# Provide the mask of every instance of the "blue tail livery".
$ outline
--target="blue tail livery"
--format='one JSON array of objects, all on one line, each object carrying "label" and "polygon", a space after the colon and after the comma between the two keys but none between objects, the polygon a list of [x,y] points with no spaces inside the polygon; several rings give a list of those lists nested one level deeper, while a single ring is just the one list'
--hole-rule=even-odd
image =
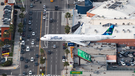
[{"label": "blue tail livery", "polygon": [[106,32],[101,35],[112,35],[115,25],[111,25],[107,30]]}]

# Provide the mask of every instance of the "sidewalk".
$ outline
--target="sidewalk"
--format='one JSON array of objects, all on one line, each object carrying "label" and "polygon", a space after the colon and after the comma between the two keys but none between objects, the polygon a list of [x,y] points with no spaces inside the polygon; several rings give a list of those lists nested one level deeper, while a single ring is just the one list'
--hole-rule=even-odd
[{"label": "sidewalk", "polygon": [[[15,36],[14,45],[13,58],[13,62],[12,66],[6,67],[0,67],[0,69],[9,70],[10,69],[14,69],[18,68],[20,64],[20,59],[19,61],[20,57],[20,45],[19,47],[20,43],[20,40],[19,42],[20,36],[18,32],[18,24],[20,21],[19,15],[18,17],[17,15],[17,22]],[[20,10],[18,10],[18,15],[20,13]],[[10,56],[9,58],[11,58]]]}]

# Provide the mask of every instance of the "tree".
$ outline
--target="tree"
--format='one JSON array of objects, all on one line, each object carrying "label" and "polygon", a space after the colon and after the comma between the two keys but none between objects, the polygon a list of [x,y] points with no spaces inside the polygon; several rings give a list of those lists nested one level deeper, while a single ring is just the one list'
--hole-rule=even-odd
[{"label": "tree", "polygon": [[21,24],[20,22],[18,25],[19,28],[22,28],[23,26],[22,22]]},{"label": "tree", "polygon": [[23,8],[22,6],[20,9],[21,12],[24,12],[25,10],[24,6]]},{"label": "tree", "polygon": [[43,53],[44,53],[44,51],[41,47],[40,52]]},{"label": "tree", "polygon": [[9,31],[5,31],[7,32],[4,32],[3,37],[5,38],[9,37],[10,34]]},{"label": "tree", "polygon": [[12,24],[10,24],[8,31],[9,33],[13,33],[14,29],[14,25]]},{"label": "tree", "polygon": [[69,52],[70,53],[71,52],[67,49],[65,51],[67,57]]},{"label": "tree", "polygon": [[4,42],[2,41],[0,41],[0,47],[3,46],[4,46]]},{"label": "tree", "polygon": [[22,13],[20,15],[19,13],[19,18],[21,18],[21,22],[22,22],[22,18],[23,19],[25,15]]},{"label": "tree", "polygon": [[43,64],[45,63],[45,58],[44,60],[42,56],[40,59],[40,63]]},{"label": "tree", "polygon": [[65,33],[69,34],[68,33],[70,32],[70,28],[67,24],[65,27]]},{"label": "tree", "polygon": [[72,17],[71,16],[71,15],[68,11],[65,15],[65,17],[67,20],[67,24],[70,24],[68,22],[68,18]]},{"label": "tree", "polygon": [[2,76],[7,76],[7,75],[3,73]]},{"label": "tree", "polygon": [[18,31],[20,33],[24,32],[23,31],[22,28],[19,28]]},{"label": "tree", "polygon": [[64,62],[64,66],[66,66],[66,75],[67,73],[67,66],[69,66],[69,63],[68,62]]},{"label": "tree", "polygon": [[12,61],[8,60],[4,63],[4,66],[11,66],[12,65]]}]

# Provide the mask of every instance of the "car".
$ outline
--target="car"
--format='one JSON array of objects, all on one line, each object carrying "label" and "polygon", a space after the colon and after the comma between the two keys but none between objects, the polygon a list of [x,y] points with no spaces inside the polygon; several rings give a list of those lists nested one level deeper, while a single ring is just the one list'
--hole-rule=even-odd
[{"label": "car", "polygon": [[27,74],[24,70],[23,75],[23,76],[27,75]]},{"label": "car", "polygon": [[52,23],[53,21],[53,19],[51,17],[49,22]]},{"label": "car", "polygon": [[62,62],[68,61],[67,60],[65,56],[62,56]]},{"label": "car", "polygon": [[23,37],[25,37],[25,33],[23,31],[22,36]]},{"label": "car", "polygon": [[31,45],[34,45],[34,41],[33,42],[32,40]]},{"label": "car", "polygon": [[30,69],[29,74],[30,75],[32,75],[32,71]]},{"label": "car", "polygon": [[132,54],[135,58],[135,52],[132,52]]},{"label": "car", "polygon": [[26,48],[26,51],[30,51],[30,49],[28,45]]},{"label": "car", "polygon": [[24,33],[26,30],[24,26],[23,31]]},{"label": "car", "polygon": [[128,66],[132,65],[130,63],[126,62],[126,65]]},{"label": "car", "polygon": [[41,39],[37,37],[36,40],[37,41],[39,41]]},{"label": "car", "polygon": [[58,6],[55,6],[55,10],[58,10]]},{"label": "car", "polygon": [[66,59],[66,57],[64,56],[62,56],[62,59]]},{"label": "car", "polygon": [[39,56],[38,54],[35,55],[37,59]]},{"label": "car", "polygon": [[66,49],[65,45],[64,47],[63,45],[63,49]]},{"label": "car", "polygon": [[32,32],[33,37],[35,34],[35,32]]},{"label": "car", "polygon": [[128,54],[129,57],[133,57],[133,55],[132,54]]},{"label": "car", "polygon": [[119,57],[123,57],[120,53],[119,55],[118,53]]},{"label": "car", "polygon": [[134,62],[130,62],[131,66],[134,66]]},{"label": "car", "polygon": [[33,8],[34,7],[32,3],[30,4],[30,8]]},{"label": "car", "polygon": [[134,58],[132,57],[130,61],[133,62],[134,62]]},{"label": "car", "polygon": [[21,50],[21,54],[24,54],[24,52],[25,51]]},{"label": "car", "polygon": [[25,70],[27,67],[28,69],[28,65],[24,65]]},{"label": "car", "polygon": [[44,21],[46,18],[46,16],[43,16]]},{"label": "car", "polygon": [[33,62],[34,61],[34,57],[31,57],[30,61]]},{"label": "car", "polygon": [[28,27],[28,31],[32,31],[32,28],[30,27]]},{"label": "car", "polygon": [[27,37],[29,40],[31,36],[28,34]]},{"label": "car", "polygon": [[55,43],[53,46],[53,49],[57,48],[56,47]]},{"label": "car", "polygon": [[46,12],[46,8],[44,8],[45,13]]},{"label": "car", "polygon": [[29,26],[30,25],[32,24],[30,19],[28,22]]},{"label": "car", "polygon": [[35,0],[30,0],[31,2]]},{"label": "car", "polygon": [[25,63],[28,63],[29,61],[29,59],[25,59]]},{"label": "car", "polygon": [[46,5],[43,5],[43,9],[46,8]]},{"label": "car", "polygon": [[32,15],[34,13],[31,11],[29,11],[29,15]]},{"label": "car", "polygon": [[43,11],[43,16],[47,15],[46,14],[46,11]]},{"label": "car", "polygon": [[22,57],[20,57],[20,60],[23,61],[25,59]]},{"label": "car", "polygon": [[125,66],[126,65],[124,61],[120,61],[123,66]]},{"label": "car", "polygon": [[25,45],[25,41],[23,39],[22,41],[22,45]]},{"label": "car", "polygon": [[21,45],[21,48],[24,49],[25,49],[25,45]]},{"label": "car", "polygon": [[47,53],[50,55],[51,53],[50,49]]},{"label": "car", "polygon": [[35,62],[35,66],[38,66],[38,62]]},{"label": "car", "polygon": [[124,54],[126,52],[124,51],[120,51],[120,54]]},{"label": "car", "polygon": [[32,16],[29,16],[29,20],[32,20]]}]

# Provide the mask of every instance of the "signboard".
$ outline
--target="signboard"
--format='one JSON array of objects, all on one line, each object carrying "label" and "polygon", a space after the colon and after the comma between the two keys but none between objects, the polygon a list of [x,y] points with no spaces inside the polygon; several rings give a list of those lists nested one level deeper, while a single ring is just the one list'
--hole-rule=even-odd
[{"label": "signboard", "polygon": [[82,71],[70,71],[70,74],[82,74]]},{"label": "signboard", "polygon": [[91,55],[79,49],[78,50],[78,56],[79,56],[89,61],[91,61]]},{"label": "signboard", "polygon": [[73,58],[73,53],[72,52],[74,47],[72,45],[70,48],[71,58]]}]

